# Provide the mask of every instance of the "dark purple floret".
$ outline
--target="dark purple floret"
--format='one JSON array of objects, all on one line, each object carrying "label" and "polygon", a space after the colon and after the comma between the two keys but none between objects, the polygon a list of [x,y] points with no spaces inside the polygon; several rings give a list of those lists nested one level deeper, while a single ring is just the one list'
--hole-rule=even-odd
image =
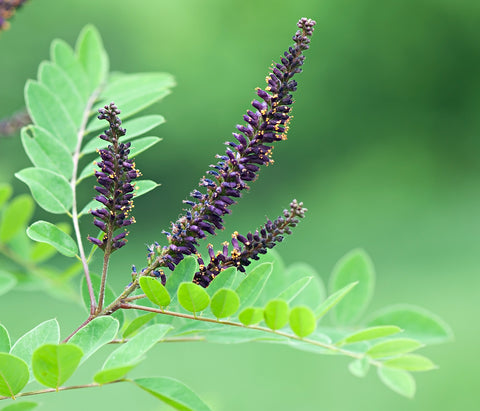
[{"label": "dark purple floret", "polygon": [[0,31],[8,29],[9,25],[8,21],[15,13],[27,0],[0,0]]},{"label": "dark purple floret", "polygon": [[172,270],[187,254],[197,254],[198,239],[204,239],[207,234],[214,234],[216,229],[223,229],[223,217],[231,212],[228,207],[236,203],[236,199],[241,197],[243,190],[249,189],[249,182],[256,180],[260,166],[271,165],[272,143],[286,139],[291,108],[293,101],[291,93],[297,89],[297,82],[291,78],[297,73],[301,73],[304,60],[303,52],[308,49],[315,21],[303,17],[297,24],[299,29],[292,38],[295,44],[286,51],[279,64],[274,64],[272,71],[267,78],[267,86],[265,90],[257,89],[257,95],[260,100],[253,100],[252,104],[254,111],[249,109],[244,117],[245,124],[236,126],[238,132],[233,133],[234,141],[226,141],[227,149],[224,155],[217,155],[218,163],[210,166],[213,170],[207,172],[210,178],[203,177],[198,185],[206,189],[205,194],[196,189],[190,194],[193,200],[184,201],[192,207],[186,214],[173,223],[170,231],[167,235],[168,246],[159,249],[158,255],[155,260],[149,258],[149,269],[152,270],[162,266],[167,266]]},{"label": "dark purple floret", "polygon": [[94,225],[105,233],[101,239],[88,236],[89,240],[104,250],[110,245],[111,252],[126,245],[126,236],[128,232],[124,231],[113,237],[114,231],[127,226],[135,222],[134,218],[129,216],[133,203],[132,199],[134,188],[132,181],[140,175],[139,171],[135,169],[135,163],[128,158],[130,143],[123,143],[118,140],[127,133],[121,126],[121,120],[117,117],[120,112],[113,102],[99,110],[99,119],[108,121],[110,126],[99,138],[112,143],[105,148],[97,150],[102,160],[97,164],[100,170],[95,172],[98,184],[94,189],[100,194],[94,198],[105,207],[90,211],[94,218]]}]

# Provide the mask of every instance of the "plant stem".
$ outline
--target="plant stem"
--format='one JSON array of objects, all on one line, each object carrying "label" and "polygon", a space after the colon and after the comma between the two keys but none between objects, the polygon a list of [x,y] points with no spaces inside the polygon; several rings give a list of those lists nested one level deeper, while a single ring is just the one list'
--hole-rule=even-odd
[{"label": "plant stem", "polygon": [[98,300],[98,306],[96,310],[96,314],[98,314],[102,311],[104,300],[106,281],[108,269],[108,265],[112,247],[111,241],[113,233],[113,227],[111,224],[108,229],[106,248],[105,248],[103,265],[101,281]]},{"label": "plant stem", "polygon": [[[168,338],[158,341],[160,343],[168,343],[187,342],[196,342],[205,341],[205,338],[200,336],[195,336],[193,337],[176,337]],[[129,341],[129,339],[116,339],[111,341],[110,340],[109,344],[121,344],[125,343]]]}]

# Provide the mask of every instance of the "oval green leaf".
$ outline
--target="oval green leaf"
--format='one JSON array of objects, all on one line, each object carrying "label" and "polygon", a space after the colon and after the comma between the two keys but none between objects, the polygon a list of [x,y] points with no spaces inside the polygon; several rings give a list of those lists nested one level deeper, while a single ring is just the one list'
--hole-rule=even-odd
[{"label": "oval green leaf", "polygon": [[14,275],[2,270],[0,270],[0,295],[6,294],[8,292],[12,289],[14,288],[17,283],[17,279]]},{"label": "oval green leaf", "polygon": [[304,306],[297,306],[290,311],[290,315],[289,319],[290,327],[295,334],[301,338],[303,338],[309,335],[315,331],[316,325],[316,320],[314,312],[308,307]]},{"label": "oval green leaf", "polygon": [[8,184],[4,183],[0,183],[0,209],[1,209],[11,196],[13,191],[12,187]]},{"label": "oval green leaf", "polygon": [[385,337],[396,334],[402,331],[402,329],[396,326],[386,325],[388,326],[379,326],[367,328],[356,332],[340,340],[337,344],[349,344],[380,338]]},{"label": "oval green leaf", "polygon": [[60,253],[68,257],[73,257],[78,254],[78,248],[76,243],[70,236],[53,224],[45,221],[37,221],[27,229],[27,234],[32,240],[49,244],[56,248]]},{"label": "oval green leaf", "polygon": [[273,270],[273,263],[262,263],[253,269],[241,283],[237,288],[236,291],[240,299],[240,310],[253,305],[257,300],[262,292]]},{"label": "oval green leaf", "polygon": [[122,366],[115,367],[100,371],[95,374],[93,378],[96,383],[100,384],[104,384],[121,379],[131,370],[137,366],[140,362],[139,360],[138,362]]},{"label": "oval green leaf", "polygon": [[30,411],[35,409],[38,405],[37,403],[29,401],[23,401],[21,402],[17,402],[13,404],[11,404],[2,409],[2,411]]},{"label": "oval green leaf", "polygon": [[402,370],[385,367],[378,367],[378,375],[380,379],[384,384],[395,392],[399,394],[409,398],[413,398],[415,394],[416,386],[415,381],[411,374],[407,372]]},{"label": "oval green leaf", "polygon": [[368,357],[363,357],[359,359],[357,359],[349,363],[348,368],[349,370],[352,374],[353,375],[357,377],[362,378],[366,376],[369,370],[370,366],[370,362],[368,361]]},{"label": "oval green leaf", "polygon": [[378,343],[369,348],[366,354],[372,358],[382,358],[394,356],[407,353],[415,350],[424,346],[425,345],[416,340],[407,338],[399,338],[397,339],[391,339],[384,341]]},{"label": "oval green leaf", "polygon": [[350,284],[349,284],[331,295],[315,310],[316,318],[319,319],[322,317],[345,297],[359,282],[355,282]]},{"label": "oval green leaf", "polygon": [[195,314],[202,311],[207,308],[210,302],[210,298],[208,294],[205,289],[198,285],[194,283],[188,282],[182,282],[179,287],[177,294],[178,300],[181,306],[187,310]]},{"label": "oval green leaf", "polygon": [[164,286],[156,279],[152,277],[144,277],[146,276],[140,278],[139,282],[142,289],[146,295],[148,299],[157,305],[161,307],[165,307],[170,304],[171,298],[168,292]]},{"label": "oval green leaf", "polygon": [[34,209],[34,203],[30,195],[24,194],[16,197],[11,201],[3,212],[0,228],[0,242],[6,243],[12,239],[18,232],[26,227],[32,216]]},{"label": "oval green leaf", "polygon": [[417,354],[407,354],[384,361],[384,365],[391,368],[395,368],[402,369],[408,371],[429,371],[438,367],[428,358]]},{"label": "oval green leaf", "polygon": [[[296,296],[291,302],[292,306],[306,305],[315,311],[326,298],[327,294],[325,285],[321,278],[315,269],[308,264],[304,263],[296,263],[288,267],[287,275],[292,281],[295,279],[305,280],[305,278],[311,278],[307,286],[301,289]],[[278,298],[282,298],[279,295]]]},{"label": "oval green leaf", "polygon": [[144,378],[134,379],[133,382],[142,389],[146,391],[175,409],[181,411],[210,411],[210,409],[194,392],[182,383],[171,378],[165,377],[155,377],[151,378]]},{"label": "oval green leaf", "polygon": [[288,323],[289,317],[289,310],[288,303],[283,300],[271,300],[266,306],[264,310],[264,319],[267,326],[273,330],[277,330],[282,328]]},{"label": "oval green leaf", "polygon": [[211,310],[214,316],[218,319],[225,318],[230,316],[234,314],[238,309],[240,305],[240,300],[238,294],[234,291],[226,288],[222,288],[216,292],[213,296],[211,300]]},{"label": "oval green leaf", "polygon": [[47,211],[56,214],[67,213],[71,208],[73,200],[73,194],[69,183],[64,177],[49,170],[37,168],[26,168],[15,174],[16,177],[28,185],[34,198],[41,207]]},{"label": "oval green leaf", "polygon": [[21,359],[13,355],[5,353],[0,353],[0,395],[15,398],[15,395],[21,391],[29,381],[29,370],[27,364]]},{"label": "oval green leaf", "polygon": [[232,289],[235,279],[237,272],[236,267],[229,267],[215,276],[211,283],[210,283],[206,289],[207,293],[212,297],[219,289],[223,288]]},{"label": "oval green leaf", "polygon": [[240,313],[238,317],[240,322],[245,325],[247,326],[254,325],[259,323],[263,320],[264,316],[264,312],[263,308],[249,307],[248,307],[243,310]]},{"label": "oval green leaf", "polygon": [[83,351],[77,346],[72,344],[48,344],[38,347],[34,352],[32,358],[32,370],[37,381],[46,386],[57,389],[70,378],[78,367],[81,359],[83,355]]},{"label": "oval green leaf", "polygon": [[198,264],[197,259],[192,256],[187,256],[176,266],[175,271],[171,272],[167,275],[167,279],[165,287],[172,299],[171,304],[172,306],[177,300],[177,293],[179,286],[182,282],[192,282],[194,275],[198,270]]},{"label": "oval green leaf", "polygon": [[0,325],[0,352],[4,352],[8,353],[10,351],[11,345],[10,337],[7,329],[1,324]]},{"label": "oval green leaf", "polygon": [[155,313],[147,313],[149,314],[142,315],[132,320],[125,329],[122,334],[124,339],[130,336],[136,332],[139,329],[149,322],[155,317],[159,314]]}]

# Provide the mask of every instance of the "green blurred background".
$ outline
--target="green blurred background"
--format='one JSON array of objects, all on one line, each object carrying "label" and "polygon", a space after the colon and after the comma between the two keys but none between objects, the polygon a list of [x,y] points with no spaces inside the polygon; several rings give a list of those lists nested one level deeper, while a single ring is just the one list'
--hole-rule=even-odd
[{"label": "green blurred background", "polygon": [[[138,201],[135,210],[136,224],[131,231],[129,247],[114,257],[111,278],[118,290],[128,281],[128,264],[143,265],[145,244],[161,238],[160,231],[181,212],[181,202],[203,174],[248,107],[256,86],[263,86],[268,67],[290,43],[298,17],[313,17],[318,23],[299,86],[288,140],[275,148],[275,165],[262,171],[260,178],[227,220],[227,229],[218,241],[227,240],[231,231],[245,232],[263,223],[265,215],[276,217],[293,197],[303,201],[310,210],[306,219],[278,249],[288,265],[299,260],[309,262],[326,281],[335,261],[354,247],[362,247],[373,257],[377,272],[377,290],[370,312],[392,303],[404,302],[420,305],[442,316],[453,328],[457,341],[424,351],[441,367],[436,371],[417,375],[418,392],[414,401],[401,398],[384,387],[373,374],[361,381],[347,372],[347,359],[318,356],[274,345],[256,344],[241,345],[169,344],[158,346],[132,375],[168,375],[182,380],[205,398],[217,410],[473,410],[479,408],[478,373],[480,290],[478,234],[480,227],[480,1],[476,0],[396,0],[226,1],[217,0],[71,1],[46,0],[29,2],[14,19],[10,30],[0,35],[0,118],[22,108],[24,80],[35,77],[39,62],[47,58],[51,39],[60,37],[72,44],[86,22],[98,26],[111,59],[111,69],[125,72],[166,71],[175,75],[178,83],[173,94],[150,110],[164,115],[168,122],[156,131],[165,141],[136,160],[144,176],[163,183],[155,193]],[[15,338],[44,319],[58,317],[65,334],[86,315],[80,306],[60,302],[45,294],[10,292],[0,300],[0,319]],[[45,410],[132,409],[150,411],[168,409],[152,397],[133,388],[120,385],[95,390],[71,391],[39,398]],[[18,137],[0,140],[0,180],[14,183],[18,194],[27,188],[12,178],[13,173],[28,164]],[[95,368],[87,365],[75,382],[87,382]],[[105,353],[95,356],[101,362]]]}]

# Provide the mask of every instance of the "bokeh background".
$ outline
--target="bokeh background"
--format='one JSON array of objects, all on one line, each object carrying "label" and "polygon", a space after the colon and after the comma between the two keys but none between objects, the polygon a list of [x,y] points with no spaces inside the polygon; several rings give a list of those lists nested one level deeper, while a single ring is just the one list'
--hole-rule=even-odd
[{"label": "bokeh background", "polygon": [[[22,109],[24,80],[35,77],[39,61],[47,59],[51,40],[60,37],[73,44],[82,26],[91,22],[99,28],[110,56],[112,69],[125,72],[166,71],[175,75],[178,83],[173,94],[150,110],[168,118],[156,133],[165,140],[136,161],[144,176],[163,183],[156,192],[138,201],[129,246],[113,258],[112,285],[119,290],[128,280],[130,263],[142,266],[146,244],[161,238],[160,231],[181,212],[181,200],[195,186],[248,107],[256,86],[263,86],[268,67],[290,43],[298,17],[313,17],[318,23],[299,84],[288,141],[275,147],[275,165],[262,171],[260,178],[227,220],[223,241],[232,230],[247,231],[263,223],[265,215],[276,217],[293,197],[303,201],[309,209],[308,217],[278,249],[287,264],[303,260],[315,267],[325,282],[335,262],[350,249],[361,246],[373,257],[377,272],[377,291],[369,312],[391,303],[405,302],[420,305],[442,316],[453,328],[457,341],[425,351],[441,368],[436,371],[417,375],[418,391],[414,401],[401,398],[384,387],[373,374],[360,381],[347,372],[347,359],[319,356],[274,345],[165,344],[150,352],[148,361],[133,372],[135,376],[171,375],[187,383],[217,410],[471,410],[478,409],[478,348],[480,341],[480,260],[479,256],[480,204],[480,4],[477,0],[386,0],[236,1],[208,0],[80,1],[32,0],[15,16],[10,30],[0,35],[0,118]],[[46,294],[11,292],[0,299],[0,319],[16,338],[46,318],[58,317],[65,335],[85,316],[81,306],[62,302]],[[73,391],[38,398],[48,410],[114,409],[155,411],[169,408],[134,387],[121,385],[92,390]],[[11,175],[29,164],[17,136],[0,140],[0,181],[14,183],[17,195],[27,189]],[[87,365],[74,382],[88,382],[95,367]],[[101,362],[105,352],[94,358]]]}]

